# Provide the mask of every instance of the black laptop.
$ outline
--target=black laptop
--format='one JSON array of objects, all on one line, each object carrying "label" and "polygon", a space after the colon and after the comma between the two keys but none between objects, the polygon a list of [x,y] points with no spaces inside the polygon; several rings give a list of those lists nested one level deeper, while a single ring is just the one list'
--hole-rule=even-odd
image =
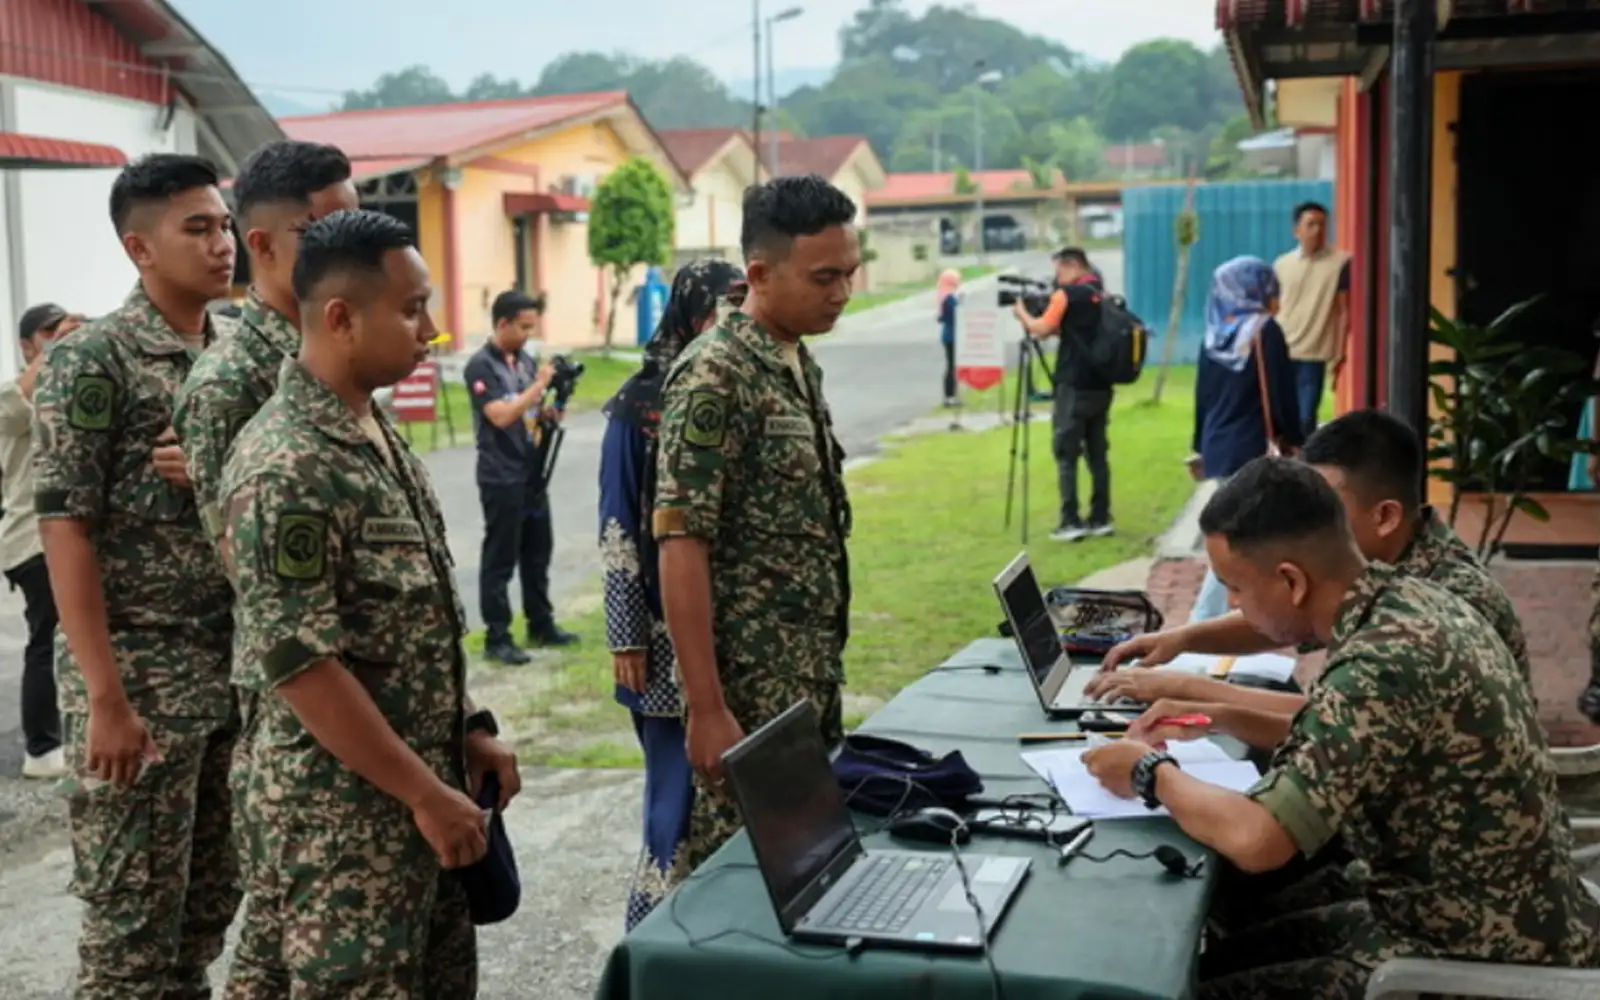
[{"label": "black laptop", "polygon": [[844,944],[861,941],[935,950],[980,951],[1031,868],[1027,858],[961,852],[960,858],[982,915],[973,911],[953,851],[865,850],[860,843],[823,745],[816,714],[809,702],[800,702],[729,750],[722,761],[783,932],[797,941]]}]

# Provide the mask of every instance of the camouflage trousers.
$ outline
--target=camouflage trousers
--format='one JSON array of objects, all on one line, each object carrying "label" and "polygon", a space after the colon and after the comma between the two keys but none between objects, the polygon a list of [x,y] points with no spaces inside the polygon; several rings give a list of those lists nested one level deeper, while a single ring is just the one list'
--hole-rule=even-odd
[{"label": "camouflage trousers", "polygon": [[[800,678],[762,676],[724,684],[724,697],[728,707],[746,734],[755,731],[804,698],[811,701],[819,718],[824,745],[831,749],[844,739],[840,684]],[[712,788],[697,773],[694,778],[694,798],[689,821],[687,838],[674,861],[670,877],[671,884],[678,885],[733,836],[743,825],[737,805],[726,789]]]},{"label": "camouflage trousers", "polygon": [[1368,979],[1379,962],[1368,946],[1378,932],[1364,901],[1349,901],[1263,920],[1244,932],[1220,941],[1209,941],[1201,956],[1199,1000],[1363,1000]]},{"label": "camouflage trousers", "polygon": [[251,894],[246,926],[229,977],[226,1000],[472,1000],[477,994],[476,940],[465,893],[456,875],[443,871],[405,806],[373,790],[349,787],[357,778],[346,776],[342,788],[305,796],[304,789],[288,789],[272,764],[264,761],[259,739],[253,752],[242,820],[249,825]]},{"label": "camouflage trousers", "polygon": [[1279,870],[1260,874],[1246,874],[1222,860],[1218,884],[1208,915],[1208,929],[1217,936],[1224,937],[1248,932],[1250,928],[1279,917],[1361,898],[1360,886],[1348,875],[1350,856],[1340,842],[1334,841],[1313,859],[1298,857]]},{"label": "camouflage trousers", "polygon": [[[271,932],[277,928],[275,922],[256,918],[253,914],[262,891],[257,868],[252,862],[259,852],[262,831],[259,826],[246,821],[252,743],[258,718],[259,693],[240,687],[234,687],[241,718],[240,734],[234,750],[229,781],[235,815],[241,819],[235,825],[235,842],[243,892],[241,931],[234,953],[233,971],[250,970],[246,981],[266,984],[267,991],[282,988],[281,996],[287,997],[288,973],[282,962],[281,943]],[[229,996],[258,997],[274,994],[260,991],[234,994],[231,983]]]},{"label": "camouflage trousers", "polygon": [[69,802],[73,863],[71,890],[84,904],[75,1000],[209,1000],[212,995],[206,969],[220,954],[239,901],[228,782],[229,760],[236,733],[232,721],[144,717],[162,760],[149,764],[131,787],[118,787],[87,775],[87,716],[72,714],[64,719],[66,761],[75,779]]}]

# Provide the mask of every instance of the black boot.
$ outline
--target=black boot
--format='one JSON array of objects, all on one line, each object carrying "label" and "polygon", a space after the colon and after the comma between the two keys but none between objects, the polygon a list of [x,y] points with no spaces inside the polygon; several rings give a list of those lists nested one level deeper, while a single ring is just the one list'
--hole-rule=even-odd
[{"label": "black boot", "polygon": [[563,647],[575,644],[579,641],[578,636],[557,626],[552,619],[529,624],[527,636],[530,645],[545,647]]},{"label": "black boot", "polygon": [[509,665],[524,665],[530,663],[532,658],[527,652],[517,646],[509,636],[490,636],[485,644],[484,656],[488,661]]}]

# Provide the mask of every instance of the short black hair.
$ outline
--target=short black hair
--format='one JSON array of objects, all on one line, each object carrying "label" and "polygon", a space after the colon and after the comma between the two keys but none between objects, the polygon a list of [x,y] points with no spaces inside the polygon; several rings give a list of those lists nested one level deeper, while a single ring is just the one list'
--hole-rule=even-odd
[{"label": "short black hair", "polygon": [[1399,502],[1408,513],[1417,510],[1422,505],[1423,448],[1418,436],[1408,424],[1389,413],[1373,408],[1346,413],[1315,431],[1302,448],[1301,459],[1311,465],[1337,468],[1350,478],[1352,488],[1370,504],[1390,498]]},{"label": "short black hair", "polygon": [[241,167],[233,185],[235,213],[240,220],[247,219],[258,206],[279,203],[308,204],[313,193],[351,179],[352,167],[347,155],[335,146],[301,141],[283,140],[268,143],[252,153]]},{"label": "short black hair", "polygon": [[52,333],[69,315],[64,308],[54,303],[41,303],[27,309],[19,319],[19,338],[24,341],[30,341],[40,332]]},{"label": "short black hair", "polygon": [[1201,512],[1199,522],[1203,535],[1221,535],[1235,551],[1245,554],[1282,543],[1301,542],[1322,536],[1349,535],[1343,505],[1331,486],[1308,464],[1299,460],[1280,457],[1262,457],[1252,460],[1219,488]]},{"label": "short black hair", "polygon": [[148,155],[126,166],[113,183],[110,196],[110,213],[117,235],[123,235],[127,230],[130,217],[137,208],[166,201],[187,191],[220,184],[219,170],[207,159],[193,155],[158,153]]},{"label": "short black hair", "polygon": [[491,307],[492,320],[497,326],[500,322],[513,320],[524,311],[533,310],[542,315],[545,307],[544,296],[533,296],[519,290],[508,290],[497,295]]},{"label": "short black hair", "polygon": [[310,302],[317,287],[327,278],[337,275],[355,275],[378,276],[382,274],[384,258],[391,251],[416,247],[415,236],[410,227],[393,216],[380,212],[364,210],[334,212],[310,225],[303,236],[293,272],[293,291],[300,302]]},{"label": "short black hair", "polygon": [[1296,206],[1294,210],[1293,220],[1297,224],[1301,221],[1304,215],[1310,212],[1317,212],[1322,214],[1326,218],[1329,214],[1328,209],[1321,203],[1314,201],[1307,201]]},{"label": "short black hair", "polygon": [[851,224],[856,218],[857,206],[845,193],[817,174],[780,177],[747,189],[744,196],[741,247],[747,261],[761,251],[784,253],[796,237],[816,235],[828,227]]},{"label": "short black hair", "polygon": [[1082,248],[1072,247],[1066,247],[1052,254],[1052,261],[1073,263],[1086,270],[1093,270],[1086,252]]}]

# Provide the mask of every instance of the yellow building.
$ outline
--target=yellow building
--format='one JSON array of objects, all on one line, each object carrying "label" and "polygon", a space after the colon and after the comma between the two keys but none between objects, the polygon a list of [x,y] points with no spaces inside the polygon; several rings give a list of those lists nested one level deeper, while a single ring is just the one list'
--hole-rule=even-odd
[{"label": "yellow building", "polygon": [[680,200],[675,231],[675,254],[678,265],[700,257],[716,257],[739,262],[744,191],[751,185],[766,181],[770,174],[758,162],[747,131],[731,128],[707,129],[664,130],[659,135],[676,162],[689,178],[693,194]]},{"label": "yellow building", "polygon": [[[600,344],[610,298],[605,275],[588,260],[587,239],[589,198],[607,173],[635,155],[653,160],[681,198],[692,192],[687,178],[625,92],[617,91],[405,108],[355,111],[281,119],[283,128],[292,138],[336,144],[353,159],[364,206],[388,211],[413,225],[438,290],[434,307],[436,320],[454,336],[456,348],[476,346],[491,331],[490,306],[497,293],[513,288],[548,296],[544,333],[551,347],[574,348]],[[627,329],[628,317],[617,319],[618,331]]]}]

